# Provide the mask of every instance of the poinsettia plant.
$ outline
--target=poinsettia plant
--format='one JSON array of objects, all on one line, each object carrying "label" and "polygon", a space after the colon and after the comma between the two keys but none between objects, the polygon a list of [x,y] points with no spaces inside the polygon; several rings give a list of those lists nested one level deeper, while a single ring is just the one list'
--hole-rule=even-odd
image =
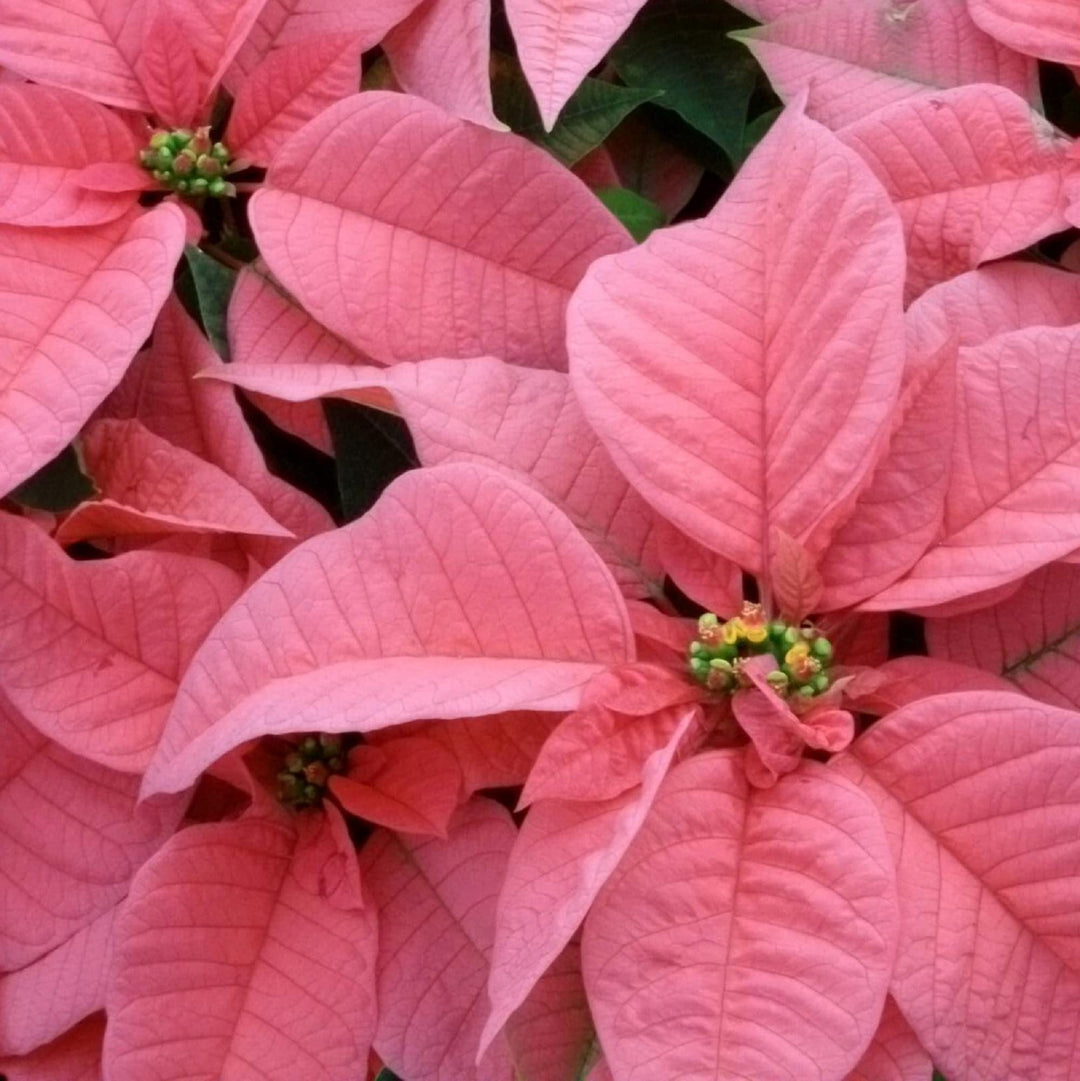
[{"label": "poinsettia plant", "polygon": [[1077,124],[1080,20],[1053,3],[633,0],[629,2],[264,0],[0,0],[0,325],[8,344],[0,385],[0,1076],[11,1081],[144,1081],[147,1077],[345,1081],[643,1081],[647,1079],[1065,1081],[1080,1072],[1080,603],[1080,444]]}]

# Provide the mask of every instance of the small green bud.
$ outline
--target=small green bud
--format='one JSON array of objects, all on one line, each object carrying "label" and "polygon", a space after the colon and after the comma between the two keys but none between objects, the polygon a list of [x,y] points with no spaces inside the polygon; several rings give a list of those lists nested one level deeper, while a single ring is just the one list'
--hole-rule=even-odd
[{"label": "small green bud", "polygon": [[824,672],[820,672],[812,678],[810,685],[816,694],[822,694],[829,689],[830,683],[829,676]]},{"label": "small green bud", "polygon": [[689,666],[692,674],[702,682],[708,677],[709,669],[709,663],[704,657],[692,657],[689,662]]},{"label": "small green bud", "polygon": [[799,697],[809,699],[814,697],[815,693],[812,686],[807,685],[798,687],[795,692]]},{"label": "small green bud", "polygon": [[188,193],[189,189],[189,181],[183,178],[175,180],[173,186],[175,190],[181,193]]},{"label": "small green bud", "polygon": [[158,130],[154,132],[149,141],[149,146],[156,150],[170,146],[170,133],[163,130]]},{"label": "small green bud", "polygon": [[189,188],[190,195],[205,195],[208,191],[209,183],[205,178],[197,177],[190,181]]},{"label": "small green bud", "polygon": [[189,175],[195,171],[197,162],[197,157],[190,149],[186,149],[176,155],[172,167],[175,174],[185,176]]},{"label": "small green bud", "polygon": [[335,756],[328,759],[326,764],[329,770],[333,773],[338,773],[343,771],[345,763],[343,758],[339,756]]},{"label": "small green bud", "polygon": [[159,168],[166,169],[170,167],[174,159],[174,154],[170,147],[165,146],[156,150],[154,157],[155,162]]},{"label": "small green bud", "polygon": [[319,749],[319,744],[317,738],[313,736],[308,736],[300,743],[299,747],[300,753],[304,755],[305,759],[308,761],[312,760],[317,754]]},{"label": "small green bud", "polygon": [[769,684],[776,690],[780,692],[786,691],[789,686],[789,679],[786,673],[781,670],[775,670],[767,674],[766,679]]},{"label": "small green bud", "polygon": [[211,156],[225,164],[231,157],[231,152],[222,142],[216,142],[210,151]]},{"label": "small green bud", "polygon": [[221,178],[217,177],[209,181],[208,190],[209,194],[216,197],[222,197],[230,194],[230,190],[235,193],[235,189]]},{"label": "small green bud", "polygon": [[158,169],[155,169],[152,174],[155,180],[163,184],[167,184],[170,179],[170,174]]},{"label": "small green bud", "polygon": [[186,129],[177,129],[168,136],[170,143],[175,151],[179,151],[187,147],[193,137],[192,132]]},{"label": "small green bud", "polygon": [[212,178],[220,175],[222,171],[222,164],[217,159],[205,154],[201,154],[196,161],[196,167],[200,174],[208,178]]},{"label": "small green bud", "polygon": [[781,640],[788,628],[788,624],[782,620],[774,620],[768,624],[768,632],[769,636],[777,640]]},{"label": "small green bud", "polygon": [[799,630],[796,628],[788,626],[783,633],[781,637],[781,642],[782,646],[789,648],[799,642],[801,637]]},{"label": "small green bud", "polygon": [[288,755],[285,761],[285,768],[292,774],[298,774],[302,772],[305,764],[303,757],[298,753],[295,752]]},{"label": "small green bud", "polygon": [[695,639],[690,643],[688,650],[690,657],[708,656],[708,650],[700,641]]},{"label": "small green bud", "polygon": [[314,785],[309,783],[303,787],[303,795],[305,800],[309,802],[314,803],[318,801],[320,797],[320,790]]},{"label": "small green bud", "polygon": [[811,644],[811,651],[815,657],[826,664],[833,658],[833,648],[831,642],[827,639],[823,637],[816,637]]}]

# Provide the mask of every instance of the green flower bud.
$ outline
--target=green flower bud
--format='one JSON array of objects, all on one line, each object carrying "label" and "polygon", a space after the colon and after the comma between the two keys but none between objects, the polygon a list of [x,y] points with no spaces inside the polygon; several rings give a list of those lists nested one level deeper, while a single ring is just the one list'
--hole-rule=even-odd
[{"label": "green flower bud", "polygon": [[185,149],[176,156],[173,162],[172,168],[174,173],[181,176],[187,176],[191,174],[196,170],[197,158],[195,154],[189,149]]},{"label": "green flower bud", "polygon": [[313,736],[308,736],[300,743],[299,747],[300,753],[304,755],[305,760],[310,761],[317,755],[319,748],[319,744],[317,738]]},{"label": "green flower bud", "polygon": [[201,154],[196,161],[196,167],[201,174],[209,179],[220,175],[222,171],[222,163],[217,159],[205,154]]},{"label": "green flower bud", "polygon": [[209,194],[216,197],[222,197],[235,192],[235,188],[228,184],[221,178],[217,177],[209,181],[208,190]]},{"label": "green flower bud", "polygon": [[285,761],[285,769],[292,774],[299,774],[303,770],[305,763],[303,757],[299,754],[294,752],[288,755]]},{"label": "green flower bud", "polygon": [[824,672],[820,672],[812,678],[810,685],[816,694],[822,694],[829,689],[830,681],[828,674]]},{"label": "green flower bud", "polygon": [[195,195],[205,195],[208,191],[209,183],[205,178],[197,177],[190,181],[189,188],[190,194]]},{"label": "green flower bud", "polygon": [[767,674],[766,679],[769,684],[776,690],[781,693],[786,692],[789,686],[789,677],[783,670],[775,670]]},{"label": "green flower bud", "polygon": [[782,620],[774,620],[768,624],[768,633],[770,637],[778,640],[782,640],[788,628],[788,624]]},{"label": "green flower bud", "polygon": [[826,664],[833,658],[833,648],[831,642],[827,639],[823,637],[818,637],[813,640],[810,647],[812,654],[822,662]]},{"label": "green flower bud", "polygon": [[178,129],[169,134],[169,141],[175,151],[179,151],[188,146],[193,136],[191,131],[187,129]]},{"label": "green flower bud", "polygon": [[181,193],[187,193],[189,189],[189,182],[185,179],[176,179],[173,184],[174,190]]},{"label": "green flower bud", "polygon": [[149,146],[155,150],[170,146],[170,133],[163,130],[156,130],[151,137],[149,141]]},{"label": "green flower bud", "polygon": [[218,142],[213,145],[210,151],[211,156],[223,163],[228,162],[232,155],[230,150],[222,142]]},{"label": "green flower bud", "polygon": [[173,152],[169,146],[164,146],[156,150],[154,157],[154,161],[157,166],[162,169],[167,169],[171,167],[174,159]]},{"label": "green flower bud", "polygon": [[815,693],[812,686],[807,685],[798,687],[795,692],[799,697],[810,699],[814,697]]}]

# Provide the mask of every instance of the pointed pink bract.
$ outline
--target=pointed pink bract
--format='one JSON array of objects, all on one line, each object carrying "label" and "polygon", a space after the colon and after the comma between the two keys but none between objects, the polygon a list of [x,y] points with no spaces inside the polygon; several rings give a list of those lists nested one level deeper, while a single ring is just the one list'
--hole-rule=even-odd
[{"label": "pointed pink bract", "polygon": [[1053,0],[966,0],[972,19],[988,34],[1012,48],[1029,55],[1072,65],[1080,64],[1080,12],[1074,5]]},{"label": "pointed pink bract", "polygon": [[881,1020],[869,1048],[855,1068],[844,1081],[926,1081],[932,1075],[932,1064],[929,1056],[900,1012],[893,998],[889,996],[886,1000]]}]

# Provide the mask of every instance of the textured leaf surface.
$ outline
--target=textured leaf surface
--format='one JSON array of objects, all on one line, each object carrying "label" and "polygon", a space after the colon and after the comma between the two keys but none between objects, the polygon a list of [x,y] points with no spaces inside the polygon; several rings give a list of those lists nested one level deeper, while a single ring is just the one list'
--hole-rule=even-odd
[{"label": "textured leaf surface", "polygon": [[930,286],[992,259],[1016,252],[1043,237],[1066,228],[1066,179],[1078,170],[1070,152],[1071,142],[1017,95],[997,86],[972,86],[921,96],[880,110],[844,129],[839,136],[863,157],[895,203],[904,225],[908,254],[907,294],[912,297]]},{"label": "textured leaf surface", "polygon": [[242,83],[236,97],[224,139],[233,153],[257,165],[266,166],[288,137],[324,109],[358,90],[360,75],[360,47],[358,38],[341,35],[326,35],[279,47],[266,56]]},{"label": "textured leaf surface", "polygon": [[69,230],[31,229],[0,225],[0,493],[6,493],[60,452],[120,379],[138,348],[143,344],[171,286],[173,269],[183,244],[184,217],[176,207],[164,205],[144,214],[93,227]]},{"label": "textured leaf surface", "polygon": [[869,1049],[845,1081],[926,1081],[932,1073],[932,1062],[890,995],[886,1000],[882,1017]]},{"label": "textured leaf surface", "polygon": [[5,914],[0,936],[0,970],[17,970],[61,947],[109,911],[126,895],[133,872],[167,839],[182,814],[184,798],[149,801],[136,807],[138,780],[74,756],[29,727],[8,701],[0,696],[0,722],[6,751],[0,770],[0,911]]},{"label": "textured leaf surface", "polygon": [[539,149],[516,137],[485,131],[447,116],[435,106],[398,94],[368,92],[333,106],[291,139],[276,158],[266,184],[251,200],[252,223],[263,254],[272,271],[315,317],[354,346],[385,362],[439,356],[497,355],[508,361],[544,367],[564,367],[564,309],[569,295],[593,258],[629,247],[630,238],[573,176]]},{"label": "textured leaf surface", "polygon": [[480,1046],[488,1046],[578,931],[590,906],[641,828],[680,743],[695,719],[695,713],[685,711],[674,728],[668,730],[666,743],[658,743],[641,767],[641,785],[615,798],[602,801],[541,800],[532,806],[514,845],[499,896],[488,990],[491,1007]]},{"label": "textured leaf surface", "polygon": [[55,1041],[24,1057],[16,1058],[0,1057],[0,1068],[11,1081],[103,1081],[100,1066],[100,1054],[105,1018],[98,1016],[89,1019]]},{"label": "textured leaf surface", "polygon": [[737,753],[716,752],[684,761],[669,774],[640,833],[587,917],[583,942],[584,980],[606,1058],[617,1081],[669,1076],[695,1081],[733,1075],[767,1081],[795,1076],[842,1077],[862,1056],[876,1029],[893,960],[897,920],[895,885],[888,844],[872,802],[850,784],[810,762],[766,792],[748,788]]},{"label": "textured leaf surface", "polygon": [[135,62],[135,71],[151,106],[150,112],[163,124],[169,127],[191,127],[198,118],[201,104],[209,89],[206,72],[200,71],[198,57],[185,32],[186,27],[166,5],[158,4]]},{"label": "textured leaf surface", "polygon": [[1080,567],[1055,563],[1030,575],[1015,594],[1002,602],[968,614],[927,621],[927,644],[932,655],[1004,676],[1024,692],[1051,705],[1080,709]]},{"label": "textured leaf surface", "polygon": [[458,812],[446,841],[377,832],[361,854],[361,871],[379,910],[378,990],[379,1016],[374,1048],[396,1074],[414,1081],[511,1081],[513,1074],[505,1045],[496,1046],[476,1065],[478,1042],[486,1005],[483,993],[494,933],[495,901],[516,831],[508,812],[494,802],[476,798]]},{"label": "textured leaf surface", "polygon": [[876,724],[832,767],[855,778],[878,806],[894,849],[901,903],[901,931],[890,991],[926,1049],[946,1076],[996,1081],[1026,1078],[1065,1081],[1080,1069],[1076,1024],[1080,999],[1080,735],[1075,715],[1014,695],[979,692],[936,696],[908,706]]},{"label": "textured leaf surface", "polygon": [[[851,503],[872,462],[897,395],[903,348],[899,294],[904,260],[898,223],[881,190],[855,155],[793,108],[780,118],[709,217],[654,234],[637,250],[596,263],[575,295],[567,319],[573,383],[586,414],[633,485],[668,519],[696,540],[752,572],[769,567],[768,530],[777,525],[812,551],[820,550],[837,511]],[[823,236],[821,221],[834,223]]]},{"label": "textured leaf surface", "polygon": [[[1007,681],[975,667],[934,657],[914,655],[892,658],[874,668],[861,671],[844,690],[845,702],[859,711],[877,715],[884,715],[920,699],[937,694],[973,690],[1008,691],[1012,689]],[[928,625],[928,637],[933,633],[931,628],[939,621],[931,620]]]},{"label": "textured leaf surface", "polygon": [[148,790],[180,788],[237,743],[266,732],[367,730],[423,718],[472,716],[528,706],[559,710],[574,708],[581,685],[601,666],[631,658],[633,645],[621,596],[603,564],[560,512],[529,489],[481,467],[461,463],[408,473],[389,487],[376,508],[352,525],[306,542],[266,573],[221,622],[193,663],[147,778]]},{"label": "textured leaf surface", "polygon": [[823,0],[783,15],[767,26],[738,35],[765,70],[774,89],[785,102],[808,90],[808,113],[834,130],[897,102],[933,94],[938,89],[973,83],[998,83],[1033,103],[1038,103],[1036,65],[980,31],[969,16],[965,0],[928,0],[851,3],[846,0]]},{"label": "textured leaf surface", "polygon": [[1070,65],[1080,64],[1080,12],[1071,4],[1053,0],[968,0],[968,6],[972,19],[988,34],[1019,52]]},{"label": "textured leaf surface", "polygon": [[[338,907],[312,887],[299,870],[310,835],[269,820],[249,819],[191,827],[178,834],[139,874],[117,925],[114,974],[110,989],[104,1063],[110,1081],[144,1081],[149,1076],[230,1078],[239,1081],[293,1081],[300,1076],[317,1081],[354,1081],[364,1069],[375,1021],[376,922],[372,911]],[[181,1068],[161,1073],[170,1060]]]},{"label": "textured leaf surface", "polygon": [[39,529],[24,519],[3,513],[0,517],[0,675],[6,693],[36,727],[75,753],[116,769],[138,771],[147,764],[177,690],[179,678],[199,643],[240,591],[240,580],[231,571],[207,560],[161,552],[134,552],[111,560],[73,561]]},{"label": "textured leaf surface", "polygon": [[81,169],[94,163],[133,160],[138,147],[133,133],[114,113],[78,95],[31,84],[0,85],[0,221],[27,226],[69,226],[92,225],[121,217],[134,203],[134,192],[92,192],[80,186],[77,179]]}]

